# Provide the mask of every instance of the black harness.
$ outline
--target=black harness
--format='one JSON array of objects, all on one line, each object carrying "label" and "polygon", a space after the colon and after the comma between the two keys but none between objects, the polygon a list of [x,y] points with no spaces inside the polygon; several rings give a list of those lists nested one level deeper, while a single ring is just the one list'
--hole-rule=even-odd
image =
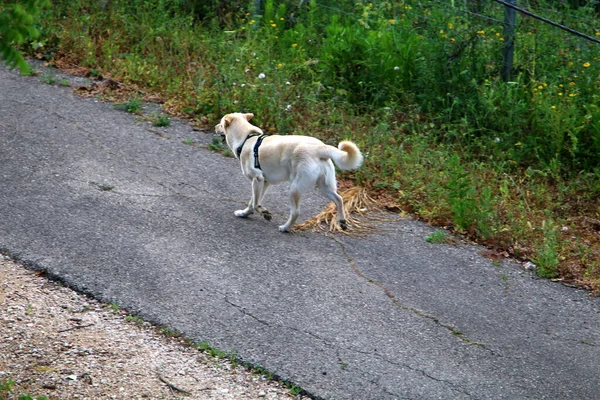
[{"label": "black harness", "polygon": [[242,150],[246,142],[249,138],[259,136],[255,144],[253,149],[254,157],[254,168],[261,169],[259,161],[258,151],[260,146],[262,142],[268,135],[260,133],[253,132],[248,135],[242,143],[236,150],[237,157],[240,158]]}]

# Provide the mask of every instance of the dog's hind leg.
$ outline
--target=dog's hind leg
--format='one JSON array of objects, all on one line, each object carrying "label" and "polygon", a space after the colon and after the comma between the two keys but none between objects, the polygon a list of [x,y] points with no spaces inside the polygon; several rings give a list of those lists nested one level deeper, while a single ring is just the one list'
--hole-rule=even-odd
[{"label": "dog's hind leg", "polygon": [[299,205],[301,194],[300,196],[300,191],[296,189],[291,187],[290,190],[290,195],[291,205],[290,214],[288,219],[284,225],[279,226],[279,232],[287,232],[292,227],[296,220],[299,214]]},{"label": "dog's hind leg", "polygon": [[336,207],[338,223],[343,230],[347,230],[347,223],[343,201],[342,197],[337,193],[337,183],[334,176],[332,171],[331,175],[328,173],[324,176],[322,181],[318,182],[318,186],[321,192],[328,198],[333,201]]}]

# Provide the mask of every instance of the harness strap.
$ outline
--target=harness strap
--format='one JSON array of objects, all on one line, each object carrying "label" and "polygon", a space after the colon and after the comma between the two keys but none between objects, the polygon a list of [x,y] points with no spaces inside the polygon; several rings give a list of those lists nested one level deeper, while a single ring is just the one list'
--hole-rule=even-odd
[{"label": "harness strap", "polygon": [[267,137],[267,135],[263,134],[258,137],[258,138],[254,146],[254,167],[258,169],[261,169],[259,161],[259,156],[258,154],[259,148],[262,143],[263,139]]},{"label": "harness strap", "polygon": [[259,161],[258,152],[260,146],[265,137],[269,136],[261,133],[251,132],[245,139],[242,143],[236,150],[237,157],[240,158],[243,147],[249,138],[259,136],[255,144],[253,149],[254,157],[254,167],[261,170]]}]

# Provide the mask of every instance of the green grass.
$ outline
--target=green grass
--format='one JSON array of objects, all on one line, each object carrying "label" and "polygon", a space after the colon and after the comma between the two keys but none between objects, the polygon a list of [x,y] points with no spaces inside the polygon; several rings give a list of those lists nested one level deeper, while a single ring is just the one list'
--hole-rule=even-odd
[{"label": "green grass", "polygon": [[155,114],[151,116],[151,121],[153,126],[158,127],[165,127],[170,125],[171,121],[170,117],[166,115],[162,114]]},{"label": "green grass", "polygon": [[[14,388],[16,384],[12,379],[8,378],[9,379],[4,379],[0,380],[0,400],[8,399],[10,394],[14,392]],[[48,398],[44,396],[35,397],[29,394],[21,394],[16,398],[19,400],[48,400]],[[10,396],[13,398],[15,396]]]},{"label": "green grass", "polygon": [[425,238],[425,241],[429,243],[435,244],[439,244],[446,243],[448,239],[445,233],[444,233],[440,231],[435,231],[435,232]]},{"label": "green grass", "polygon": [[142,105],[141,100],[137,97],[133,97],[126,102],[121,103],[117,103],[115,104],[115,108],[130,113],[136,114],[140,112],[142,107]]},{"label": "green grass", "polygon": [[[512,256],[537,260],[550,269],[547,274],[600,289],[599,250],[592,221],[600,215],[600,64],[595,43],[569,39],[568,34],[530,18],[518,18],[515,75],[510,83],[500,79],[503,7],[493,2],[400,2],[308,1],[298,10],[298,2],[265,0],[259,17],[252,1],[229,1],[217,15],[212,7],[173,6],[158,0],[112,1],[102,6],[76,0],[55,2],[44,15],[39,41],[45,43],[45,51],[88,68],[91,76],[108,75],[122,83],[163,99],[169,111],[213,126],[223,114],[233,111],[253,111],[255,123],[268,133],[308,134],[333,144],[348,137],[357,143],[367,157],[361,170],[341,176],[389,194],[405,209],[433,224],[452,226],[480,242],[509,251]],[[599,36],[600,29],[587,17],[595,12],[591,3],[572,8],[567,2],[536,2],[537,11],[552,19],[561,14],[562,24]],[[552,235],[541,227],[550,218],[557,227],[569,226],[568,234],[558,228]],[[133,99],[119,106],[130,112],[140,112],[140,99]],[[590,242],[591,252],[583,253],[577,243]],[[221,152],[222,146],[215,140],[208,148]]]}]

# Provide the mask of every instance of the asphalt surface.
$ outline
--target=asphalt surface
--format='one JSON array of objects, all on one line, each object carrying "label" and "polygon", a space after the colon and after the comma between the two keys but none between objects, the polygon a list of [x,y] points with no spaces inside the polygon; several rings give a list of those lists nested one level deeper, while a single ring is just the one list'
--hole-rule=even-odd
[{"label": "asphalt surface", "polygon": [[[272,222],[256,217],[237,219],[232,212],[245,205],[250,195],[249,183],[242,175],[237,161],[206,150],[212,134],[195,131],[179,120],[166,128],[153,128],[148,122],[94,99],[78,98],[69,87],[51,86],[0,68],[0,248],[83,292],[118,305],[156,323],[181,331],[188,337],[237,354],[242,361],[258,364],[301,387],[319,399],[600,399],[600,299],[589,298],[585,292],[537,278],[506,260],[499,267],[480,255],[478,246],[430,244],[423,239],[435,230],[419,222],[399,218],[379,225],[379,233],[360,238],[307,232],[282,235],[276,227],[287,219],[287,185],[272,186],[265,204],[274,214]],[[302,202],[301,220],[316,214],[325,203],[316,192]]]}]

